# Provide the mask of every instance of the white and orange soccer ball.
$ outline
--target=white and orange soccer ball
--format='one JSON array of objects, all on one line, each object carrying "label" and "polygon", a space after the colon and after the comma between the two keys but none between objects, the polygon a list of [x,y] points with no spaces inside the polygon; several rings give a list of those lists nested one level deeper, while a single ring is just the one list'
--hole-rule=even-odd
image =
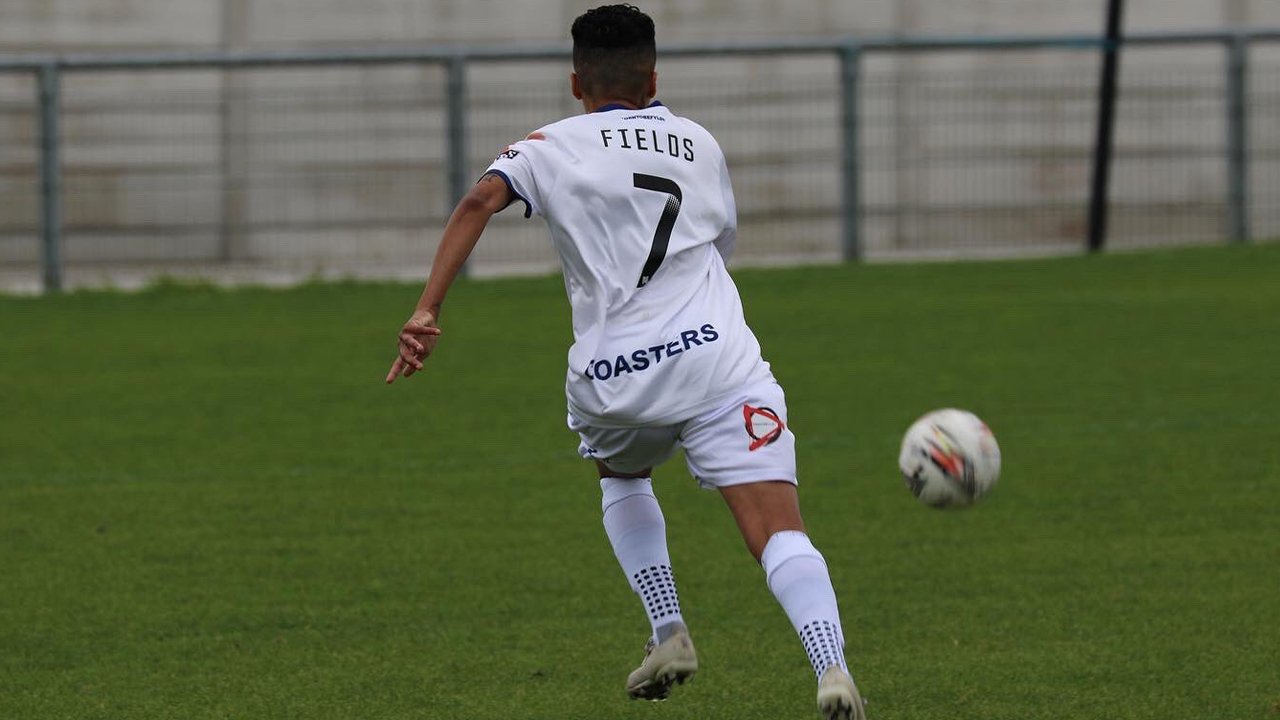
[{"label": "white and orange soccer ball", "polygon": [[929,412],[914,423],[905,434],[900,451],[899,466],[908,489],[923,503],[933,508],[957,508],[969,506],[987,494],[998,480],[1001,468],[1001,453],[995,437],[985,423],[971,412],[949,408]]}]

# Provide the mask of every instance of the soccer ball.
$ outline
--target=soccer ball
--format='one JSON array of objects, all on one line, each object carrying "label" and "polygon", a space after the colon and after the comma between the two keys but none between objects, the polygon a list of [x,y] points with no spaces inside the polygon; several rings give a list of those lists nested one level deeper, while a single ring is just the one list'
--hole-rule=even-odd
[{"label": "soccer ball", "polygon": [[941,409],[929,413],[917,420],[906,432],[901,447],[899,466],[908,489],[923,503],[935,508],[957,508],[971,505],[989,492],[999,477],[1001,466],[1001,453],[994,436],[987,426],[973,413],[956,409]]}]

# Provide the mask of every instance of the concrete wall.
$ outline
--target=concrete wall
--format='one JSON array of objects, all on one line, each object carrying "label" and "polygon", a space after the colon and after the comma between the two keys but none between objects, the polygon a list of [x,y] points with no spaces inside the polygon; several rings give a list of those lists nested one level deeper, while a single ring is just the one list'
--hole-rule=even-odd
[{"label": "concrete wall", "polygon": [[[68,77],[66,88],[67,257],[73,262],[198,262],[214,259],[324,268],[420,266],[429,260],[444,211],[443,72],[426,67],[234,72],[152,72]],[[1081,236],[1096,74],[1094,53],[1026,52],[871,58],[863,100],[867,237],[872,252],[928,254],[1070,245]],[[595,0],[0,0],[0,52],[383,46],[429,43],[566,43],[568,24]],[[743,217],[743,253],[746,260],[834,257],[838,244],[838,170],[834,62],[826,57],[759,60],[667,60],[659,68],[663,100],[715,131],[729,155]],[[1118,236],[1137,242],[1218,237],[1222,233],[1223,161],[1222,52],[1212,49],[1137,50],[1126,55],[1114,221]],[[1104,3],[1052,0],[671,0],[641,4],[656,20],[662,42],[818,35],[1088,33],[1100,28]],[[472,163],[477,172],[498,148],[532,128],[575,111],[560,64],[478,66],[471,71]],[[31,263],[36,259],[32,81],[0,75],[0,263]],[[1130,31],[1280,25],[1277,0],[1129,0]],[[1280,122],[1261,121],[1252,127],[1258,152],[1254,205],[1264,232],[1280,233]],[[479,249],[479,264],[545,266],[550,257],[541,228],[503,216],[495,240]],[[1254,80],[1259,109],[1280,114],[1274,83],[1264,74]],[[1254,54],[1259,67],[1280,67],[1280,55],[1267,48]]]},{"label": "concrete wall", "polygon": [[[3,0],[0,4],[0,51],[51,49],[121,49],[209,47],[222,45],[278,47],[431,42],[563,41],[572,18],[599,0],[152,0]],[[774,0],[652,0],[639,4],[657,20],[661,40],[695,40],[853,33],[1004,33],[1091,32],[1101,27],[1103,2],[1051,0],[808,0],[799,3]],[[1127,24],[1132,30],[1174,30],[1239,25],[1280,23],[1280,4],[1270,0],[1129,0]]]}]

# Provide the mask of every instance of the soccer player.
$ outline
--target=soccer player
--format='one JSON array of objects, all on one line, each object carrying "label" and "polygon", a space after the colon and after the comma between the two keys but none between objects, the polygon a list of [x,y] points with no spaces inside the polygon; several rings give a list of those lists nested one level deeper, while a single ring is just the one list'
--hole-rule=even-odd
[{"label": "soccer player", "polygon": [[385,382],[420,371],[440,338],[439,320],[446,293],[492,215],[517,201],[546,220],[561,263],[572,314],[574,341],[567,358],[568,426],[580,436],[579,454],[599,468],[604,528],[630,585],[640,597],[653,629],[642,664],[626,678],[630,697],[661,700],[698,670],[698,660],[679,604],[662,514],[651,484],[651,471],[683,446],[691,474],[703,488],[720,492],[734,516],[750,552],[763,567],[766,582],[792,623],[818,678],[818,709],[828,718],[863,719],[863,703],[847,668],[837,602],[825,561],[804,532],[796,489],[795,450],[784,395],[745,320],[739,296],[725,265],[736,239],[736,209],[724,155],[709,131],[656,102],[655,37],[653,20],[632,5],[608,5],[591,10],[574,20],[571,89],[587,113],[545,126],[503,151],[451,214],[418,307],[399,333],[398,352]]}]

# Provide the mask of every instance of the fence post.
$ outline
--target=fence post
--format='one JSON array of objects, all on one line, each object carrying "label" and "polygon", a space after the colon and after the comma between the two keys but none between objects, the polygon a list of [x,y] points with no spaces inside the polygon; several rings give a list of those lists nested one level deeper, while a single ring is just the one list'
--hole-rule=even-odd
[{"label": "fence post", "polygon": [[61,254],[62,215],[61,206],[59,114],[60,110],[60,69],[54,61],[41,66],[38,72],[37,84],[40,149],[40,223],[41,229],[43,286],[46,293],[59,292],[63,287],[63,272]]},{"label": "fence post", "polygon": [[861,231],[860,150],[859,100],[862,47],[851,40],[840,48],[841,105],[842,203],[842,259],[847,262],[859,261],[863,254]]},{"label": "fence post", "polygon": [[1122,41],[1124,0],[1108,0],[1105,41],[1103,47],[1103,58],[1098,96],[1097,123],[1089,207],[1087,247],[1089,252],[1099,252],[1105,247],[1108,229],[1110,172],[1112,163],[1114,140],[1115,110],[1120,56]]},{"label": "fence post", "polygon": [[1227,42],[1227,77],[1228,145],[1227,151],[1228,173],[1228,233],[1231,240],[1238,242],[1247,242],[1250,238],[1249,197],[1248,124],[1248,39],[1242,34],[1236,33]]},{"label": "fence post", "polygon": [[[446,213],[451,213],[456,205],[469,190],[468,161],[467,105],[467,57],[458,53],[449,58],[447,65],[447,115],[448,199]],[[463,265],[459,275],[467,274],[467,265]]]}]

